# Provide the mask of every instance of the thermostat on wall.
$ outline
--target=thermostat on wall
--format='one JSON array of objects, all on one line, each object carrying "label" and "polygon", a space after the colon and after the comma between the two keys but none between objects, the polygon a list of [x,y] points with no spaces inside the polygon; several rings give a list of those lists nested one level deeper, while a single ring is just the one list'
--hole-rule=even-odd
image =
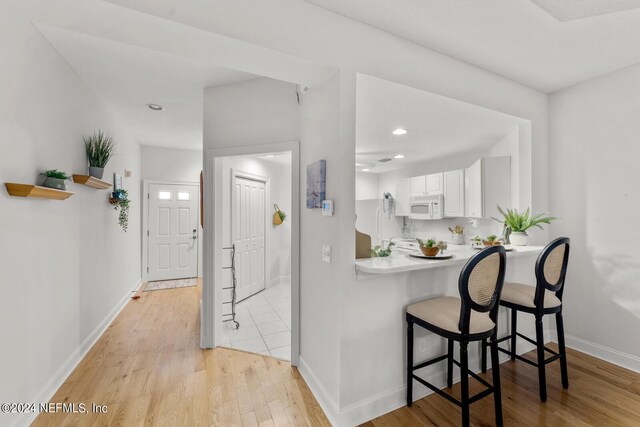
[{"label": "thermostat on wall", "polygon": [[322,203],[322,215],[327,216],[332,216],[334,211],[334,207],[333,200],[323,200]]}]

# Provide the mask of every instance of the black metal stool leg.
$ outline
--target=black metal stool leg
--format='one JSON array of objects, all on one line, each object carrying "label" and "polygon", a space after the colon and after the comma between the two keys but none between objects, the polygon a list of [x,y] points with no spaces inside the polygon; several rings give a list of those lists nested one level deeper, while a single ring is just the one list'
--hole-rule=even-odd
[{"label": "black metal stool leg", "polygon": [[414,339],[413,322],[408,320],[407,321],[407,406],[411,407],[412,403],[413,369],[413,343]]},{"label": "black metal stool leg", "polygon": [[448,347],[447,370],[447,387],[451,388],[453,384],[453,361],[454,343],[453,339],[448,339]]},{"label": "black metal stool leg", "polygon": [[546,402],[547,398],[546,389],[545,357],[544,343],[543,322],[542,323],[543,316],[536,316],[536,332],[537,354],[537,360],[539,379],[539,388],[540,398],[542,402]]},{"label": "black metal stool leg", "polygon": [[493,377],[494,397],[495,415],[496,425],[499,427],[503,425],[502,410],[501,387],[500,380],[499,365],[498,348],[497,337],[494,335],[491,339],[491,345],[490,343],[491,351],[492,369]]},{"label": "black metal stool leg", "polygon": [[511,344],[510,342],[511,359],[512,361],[516,360],[516,356],[517,322],[517,310],[511,308]]},{"label": "black metal stool leg", "polygon": [[486,373],[487,369],[487,341],[486,339],[481,341],[481,369],[482,373]]},{"label": "black metal stool leg", "polygon": [[460,346],[460,359],[461,381],[461,398],[462,420],[462,426],[467,427],[470,423],[469,383],[468,364],[468,342],[461,341]]},{"label": "black metal stool leg", "polygon": [[562,312],[558,312],[556,316],[557,333],[558,339],[559,352],[562,356],[560,359],[561,368],[562,384],[564,389],[568,389],[569,385],[568,377],[567,362],[565,342],[564,331],[563,319]]}]

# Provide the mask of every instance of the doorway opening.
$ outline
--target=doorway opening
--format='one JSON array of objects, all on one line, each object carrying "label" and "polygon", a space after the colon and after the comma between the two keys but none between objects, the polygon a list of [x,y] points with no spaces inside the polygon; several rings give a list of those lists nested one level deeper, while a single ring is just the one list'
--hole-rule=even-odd
[{"label": "doorway opening", "polygon": [[296,303],[297,285],[292,272],[293,242],[297,221],[293,197],[293,152],[289,150],[275,151],[264,153],[223,156],[215,157],[216,173],[215,197],[216,209],[216,260],[216,281],[215,288],[217,297],[216,334],[216,345],[272,356],[283,360],[292,361],[292,347],[297,348],[297,326],[293,320]]},{"label": "doorway opening", "polygon": [[142,229],[143,239],[143,277],[145,284],[145,291],[168,289],[198,285],[202,266],[201,222],[200,183],[194,182],[143,180],[143,225]]}]

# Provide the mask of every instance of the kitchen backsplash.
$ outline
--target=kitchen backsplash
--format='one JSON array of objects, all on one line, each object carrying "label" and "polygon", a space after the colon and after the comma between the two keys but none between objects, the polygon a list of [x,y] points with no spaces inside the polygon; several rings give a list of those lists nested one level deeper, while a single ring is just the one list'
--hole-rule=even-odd
[{"label": "kitchen backsplash", "polygon": [[[412,224],[415,231],[416,237],[424,239],[427,238],[434,238],[438,240],[450,241],[451,234],[447,227],[453,228],[457,225],[463,226],[464,230],[465,242],[477,235],[484,237],[493,234],[500,236],[503,231],[503,226],[495,220],[489,219],[476,219],[470,220],[466,218],[447,219],[439,220],[413,220],[406,218],[406,225]],[[402,219],[398,218],[400,230],[402,226]],[[401,237],[399,236],[384,236],[387,237]]]}]

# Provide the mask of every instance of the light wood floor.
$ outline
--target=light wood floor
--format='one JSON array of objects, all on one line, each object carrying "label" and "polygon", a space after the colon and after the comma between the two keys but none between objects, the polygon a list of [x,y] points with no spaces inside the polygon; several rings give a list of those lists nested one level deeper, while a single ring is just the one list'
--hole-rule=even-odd
[{"label": "light wood floor", "polygon": [[[539,402],[537,369],[522,362],[506,362],[500,365],[504,426],[538,426],[640,426],[640,374],[616,366],[568,348],[568,366],[570,386],[568,390],[562,389],[558,362],[547,365],[547,403]],[[362,427],[401,426],[450,426],[461,425],[460,409],[435,393],[413,403],[412,408],[404,407],[366,423]],[[493,395],[471,405],[471,424],[481,426],[495,425]],[[471,393],[475,394],[483,388],[471,378]],[[460,395],[459,385],[454,385],[451,392],[457,399]],[[484,375],[480,375],[491,383],[491,369]],[[534,361],[534,351],[527,355]],[[558,348],[551,343],[550,348]]]},{"label": "light wood floor", "polygon": [[202,425],[233,426],[329,426],[328,421],[298,371],[287,362],[228,349],[200,350],[199,345],[199,304],[200,286],[139,293],[140,299],[129,303],[53,397],[52,402],[83,402],[89,407],[93,403],[109,406],[107,414],[40,414],[33,426],[109,426],[122,425],[179,426]]},{"label": "light wood floor", "polygon": [[[140,293],[141,299],[130,302],[54,396],[52,402],[96,403],[109,406],[107,414],[42,414],[35,420],[34,426],[60,426],[153,425],[179,426],[200,425],[233,426],[328,426],[328,421],[296,369],[285,362],[268,357],[226,349],[204,350],[199,349],[199,302],[200,286]],[[570,389],[565,391],[561,386],[558,363],[548,365],[548,400],[544,405],[538,401],[537,370],[521,362],[508,362],[501,365],[504,421],[506,426],[640,426],[640,375],[569,349]],[[410,408],[404,407],[364,424],[365,427],[382,426],[437,426],[460,425],[460,410],[436,394],[419,400]],[[494,425],[493,400],[491,396],[471,405],[471,421],[473,425]],[[479,391],[479,386],[472,380],[472,393]],[[459,397],[459,386],[453,386],[452,393]]]}]

